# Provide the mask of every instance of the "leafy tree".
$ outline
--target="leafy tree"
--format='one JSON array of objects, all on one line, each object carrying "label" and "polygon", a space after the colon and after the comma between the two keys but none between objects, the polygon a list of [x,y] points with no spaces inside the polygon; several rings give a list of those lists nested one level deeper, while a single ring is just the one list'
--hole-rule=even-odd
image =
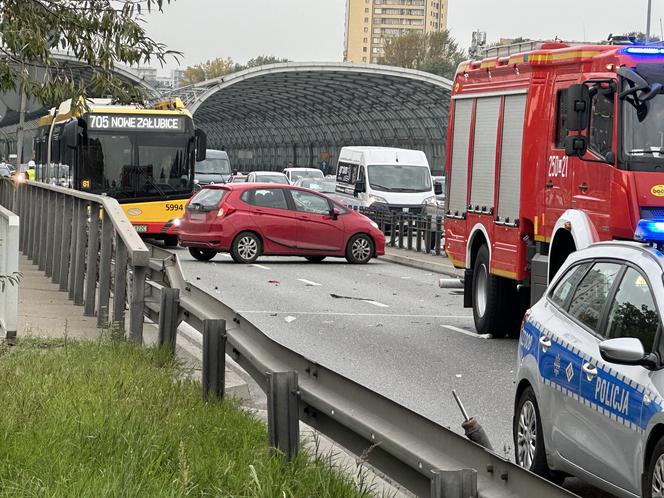
[{"label": "leafy tree", "polygon": [[[48,107],[72,97],[75,109],[83,105],[85,95],[113,95],[120,101],[140,101],[143,97],[139,88],[127,86],[112,71],[117,64],[135,65],[157,61],[163,64],[169,55],[176,56],[180,53],[170,51],[147,35],[143,25],[145,11],[160,9],[171,0],[0,0],[0,92],[17,91],[22,95],[22,109],[28,99],[35,99]],[[91,71],[88,83],[76,81],[72,72],[59,67],[54,58],[55,51],[63,51],[89,65]],[[23,137],[21,120],[17,136],[19,163]]]},{"label": "leafy tree", "polygon": [[185,70],[183,84],[193,84],[223,76],[235,72],[250,68],[264,65],[284,62],[288,62],[288,59],[284,59],[273,56],[268,56],[262,55],[249,60],[246,65],[235,63],[230,57],[226,58],[218,58],[206,61],[207,62],[187,67]]},{"label": "leafy tree", "polygon": [[282,63],[289,62],[289,60],[285,58],[280,58],[273,56],[268,56],[263,55],[250,59],[247,63],[242,69],[244,69],[266,65],[278,63]]},{"label": "leafy tree", "polygon": [[448,31],[444,31],[426,34],[414,31],[398,37],[391,38],[386,42],[384,55],[379,62],[383,64],[425,71],[452,79],[459,64],[465,59],[465,55]]},{"label": "leafy tree", "polygon": [[238,70],[238,64],[237,66],[230,57],[225,59],[221,58],[212,59],[200,64],[190,66],[185,69],[183,81],[186,84],[194,84],[211,79],[220,77]]},{"label": "leafy tree", "polygon": [[[160,9],[169,0],[0,0],[0,91],[23,90],[28,98],[34,98],[47,105],[52,105],[67,99],[89,94],[104,95],[111,94],[121,100],[136,100],[138,89],[126,87],[112,71],[117,64],[136,65],[153,61],[164,63],[170,54],[178,57],[179,53],[167,50],[164,45],[153,40],[146,34],[143,23],[145,10]],[[89,84],[75,81],[72,73],[58,68],[54,60],[55,51],[64,51],[92,67]],[[34,79],[35,72],[46,74],[39,82]]]}]

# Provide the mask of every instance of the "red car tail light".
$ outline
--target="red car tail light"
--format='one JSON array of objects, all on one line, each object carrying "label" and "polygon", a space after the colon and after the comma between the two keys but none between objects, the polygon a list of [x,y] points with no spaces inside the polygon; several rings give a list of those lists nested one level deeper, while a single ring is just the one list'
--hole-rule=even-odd
[{"label": "red car tail light", "polygon": [[218,218],[230,215],[231,214],[237,210],[233,207],[229,205],[225,205],[221,207],[220,206],[217,216]]}]

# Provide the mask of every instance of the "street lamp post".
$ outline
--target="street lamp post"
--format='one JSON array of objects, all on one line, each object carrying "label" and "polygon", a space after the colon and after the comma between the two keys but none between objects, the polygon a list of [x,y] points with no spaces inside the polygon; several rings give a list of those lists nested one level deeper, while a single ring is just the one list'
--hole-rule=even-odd
[{"label": "street lamp post", "polygon": [[645,41],[647,44],[650,40],[650,36],[651,16],[651,12],[652,0],[648,0],[647,15],[647,21],[646,32]]}]

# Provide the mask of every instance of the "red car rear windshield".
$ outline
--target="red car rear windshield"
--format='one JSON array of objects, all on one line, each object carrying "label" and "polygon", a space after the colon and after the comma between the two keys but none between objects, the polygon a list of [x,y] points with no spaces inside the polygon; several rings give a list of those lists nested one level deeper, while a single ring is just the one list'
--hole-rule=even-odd
[{"label": "red car rear windshield", "polygon": [[206,188],[194,195],[189,205],[193,209],[197,209],[201,210],[218,208],[223,198],[229,191],[225,189],[213,188]]}]

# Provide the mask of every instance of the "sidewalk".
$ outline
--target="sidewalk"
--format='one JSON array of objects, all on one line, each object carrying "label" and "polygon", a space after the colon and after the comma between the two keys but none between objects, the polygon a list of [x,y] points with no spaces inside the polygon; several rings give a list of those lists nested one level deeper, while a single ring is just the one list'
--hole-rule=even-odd
[{"label": "sidewalk", "polygon": [[[38,337],[61,338],[65,336],[76,339],[98,340],[106,330],[96,327],[96,317],[85,317],[83,311],[83,307],[74,305],[68,298],[68,292],[60,291],[58,285],[51,282],[49,278],[25,257],[22,253],[19,257],[19,268],[23,275],[19,284],[18,295],[17,337]],[[177,355],[192,371],[193,376],[200,380],[202,365],[202,336],[194,330],[183,334],[181,325],[178,336]],[[226,371],[226,392],[230,395],[245,399],[250,396],[246,381],[235,371],[227,366]],[[156,344],[158,335],[157,325],[146,322],[144,326],[144,344],[150,346]]]},{"label": "sidewalk", "polygon": [[407,266],[433,272],[454,278],[463,278],[463,270],[454,268],[449,259],[445,256],[438,256],[431,254],[423,253],[405,249],[385,247],[385,255],[380,257],[380,259]]}]

